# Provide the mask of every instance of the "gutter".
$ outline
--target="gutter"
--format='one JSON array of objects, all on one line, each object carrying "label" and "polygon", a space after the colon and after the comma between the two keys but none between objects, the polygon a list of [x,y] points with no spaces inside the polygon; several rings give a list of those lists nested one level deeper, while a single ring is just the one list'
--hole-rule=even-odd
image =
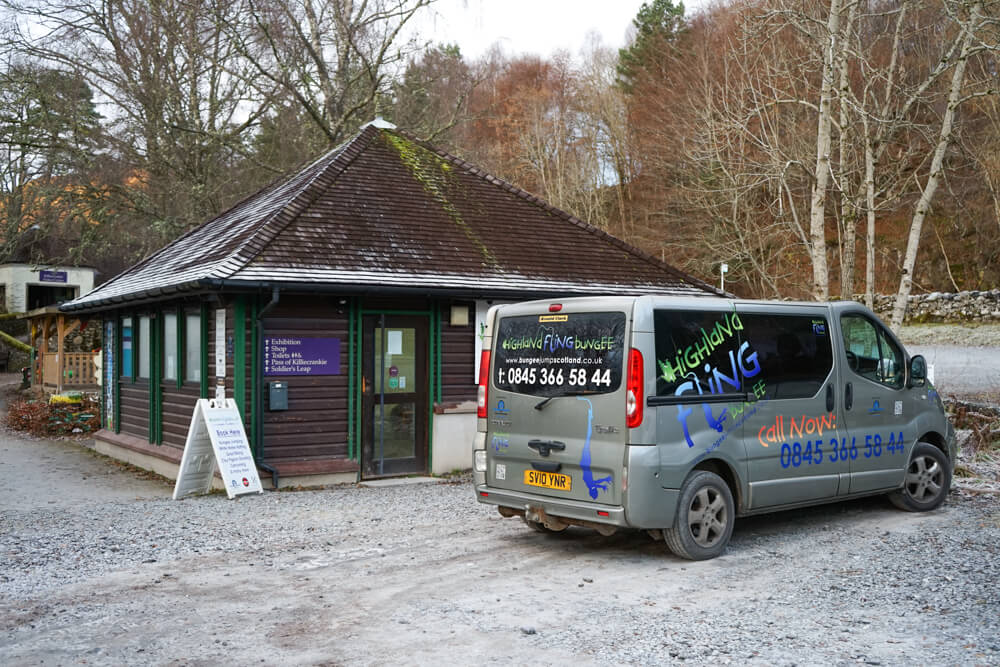
[{"label": "gutter", "polygon": [[[253,365],[255,369],[255,375],[254,382],[258,409],[254,410],[253,418],[255,422],[255,454],[256,464],[260,469],[271,473],[274,489],[278,490],[279,475],[276,469],[263,462],[262,458],[263,440],[263,401],[260,396],[263,391],[263,365],[258,361]],[[278,287],[273,287],[271,299],[265,306],[258,311],[254,323],[254,335],[257,341],[261,341],[263,328],[262,321],[265,314],[280,302],[280,293]],[[257,345],[258,350],[261,345]]]},{"label": "gutter", "polygon": [[[253,281],[218,278],[200,278],[169,287],[152,289],[89,301],[81,304],[63,304],[58,308],[63,312],[96,312],[110,308],[141,305],[179,296],[203,294],[225,289],[243,292],[257,292],[276,288],[291,293],[330,293],[356,296],[377,295],[422,296],[448,298],[529,300],[543,298],[556,298],[574,296],[638,296],[648,294],[667,294],[671,292],[642,289],[625,289],[593,293],[585,290],[567,289],[553,290],[531,289],[524,290],[510,289],[494,289],[486,291],[472,287],[387,286],[340,283],[321,283],[263,280]],[[714,292],[675,295],[696,298],[702,296],[721,296],[713,287]]]}]

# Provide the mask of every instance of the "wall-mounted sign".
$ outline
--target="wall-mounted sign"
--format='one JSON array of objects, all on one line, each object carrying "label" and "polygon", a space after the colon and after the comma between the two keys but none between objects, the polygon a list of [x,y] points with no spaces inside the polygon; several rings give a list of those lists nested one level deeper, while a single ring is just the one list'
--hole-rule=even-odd
[{"label": "wall-mounted sign", "polygon": [[46,270],[41,270],[39,273],[39,279],[41,282],[45,282],[68,283],[68,274],[66,271]]},{"label": "wall-mounted sign", "polygon": [[274,376],[279,375],[338,375],[340,371],[340,339],[333,337],[300,337],[278,336],[280,337],[264,337],[263,360],[264,375]]},{"label": "wall-mounted sign", "polygon": [[224,378],[226,375],[226,309],[216,309],[215,314],[215,356],[216,378]]}]

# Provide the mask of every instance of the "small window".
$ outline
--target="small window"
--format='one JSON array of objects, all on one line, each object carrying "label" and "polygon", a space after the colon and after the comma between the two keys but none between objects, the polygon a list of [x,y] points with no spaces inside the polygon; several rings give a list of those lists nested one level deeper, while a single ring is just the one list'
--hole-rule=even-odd
[{"label": "small window", "polygon": [[202,360],[201,349],[201,317],[199,313],[187,313],[185,319],[185,381],[192,382],[200,382],[202,374],[201,364]]},{"label": "small window", "polygon": [[759,355],[765,392],[761,398],[778,399],[811,398],[820,391],[832,368],[832,348],[827,320],[823,317],[740,313],[743,326],[743,337]]},{"label": "small window", "polygon": [[897,389],[903,386],[905,379],[905,365],[902,350],[888,335],[883,327],[863,315],[844,315],[841,319],[842,333],[848,364],[852,371],[865,378]]},{"label": "small window", "polygon": [[150,377],[150,358],[151,318],[148,316],[143,316],[139,318],[138,347],[138,378],[147,379]]},{"label": "small window", "polygon": [[165,313],[163,321],[163,379],[176,381],[178,374],[178,316],[174,313]]},{"label": "small window", "polygon": [[133,374],[133,326],[131,317],[126,317],[121,319],[121,377],[132,378]]},{"label": "small window", "polygon": [[740,340],[741,323],[738,315],[730,312],[678,311],[656,310],[654,316],[656,367],[656,395],[671,396],[691,393],[704,394],[718,394],[739,393],[745,391],[743,382],[761,373],[756,352]]}]

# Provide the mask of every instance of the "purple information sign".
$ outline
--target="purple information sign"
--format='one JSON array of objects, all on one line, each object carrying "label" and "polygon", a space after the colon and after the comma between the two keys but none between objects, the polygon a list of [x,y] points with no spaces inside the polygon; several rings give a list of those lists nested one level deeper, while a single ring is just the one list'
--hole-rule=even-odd
[{"label": "purple information sign", "polygon": [[42,282],[53,282],[66,283],[68,280],[68,275],[66,271],[46,270],[41,270],[39,273],[39,280]]},{"label": "purple information sign", "polygon": [[263,374],[270,376],[293,375],[338,375],[340,371],[340,339],[331,337],[264,337],[264,359]]}]

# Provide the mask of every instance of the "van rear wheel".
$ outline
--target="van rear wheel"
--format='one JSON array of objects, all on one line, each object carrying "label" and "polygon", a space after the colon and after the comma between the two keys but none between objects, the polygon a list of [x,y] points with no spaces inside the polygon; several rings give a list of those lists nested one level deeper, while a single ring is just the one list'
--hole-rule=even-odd
[{"label": "van rear wheel", "polygon": [[722,478],[710,471],[694,471],[685,481],[681,488],[678,507],[673,526],[663,530],[665,542],[672,552],[679,557],[691,560],[704,560],[713,558],[723,553],[732,534],[735,512],[732,494],[728,486]]},{"label": "van rear wheel", "polygon": [[918,442],[915,446],[906,470],[903,487],[889,495],[890,501],[898,508],[913,512],[933,510],[943,503],[949,491],[951,480],[951,471],[948,459],[940,449],[928,443]]}]

